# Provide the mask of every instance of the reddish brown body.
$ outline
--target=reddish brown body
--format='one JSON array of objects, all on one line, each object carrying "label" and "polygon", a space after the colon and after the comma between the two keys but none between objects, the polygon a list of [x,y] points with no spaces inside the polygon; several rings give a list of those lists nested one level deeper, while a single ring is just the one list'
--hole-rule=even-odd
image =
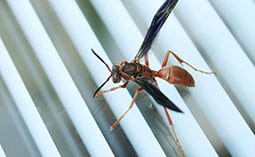
[{"label": "reddish brown body", "polygon": [[157,76],[165,80],[170,83],[181,86],[190,87],[194,86],[195,82],[191,74],[184,69],[178,66],[164,66],[166,67],[162,67],[158,72],[157,70],[156,76]]},{"label": "reddish brown body", "polygon": [[194,86],[194,80],[190,73],[188,72],[184,69],[178,66],[165,66],[161,68],[161,69],[157,71],[151,70],[148,66],[140,64],[141,63],[132,63],[124,62],[119,66],[120,77],[126,79],[124,80],[129,80],[134,81],[138,77],[143,77],[147,79],[155,79],[155,77],[159,77],[163,79],[172,84],[178,85],[181,86],[190,87]]},{"label": "reddish brown body", "polygon": [[121,77],[127,80],[135,81],[131,79],[134,79],[138,77],[143,77],[147,79],[151,79],[155,77],[155,74],[156,72],[150,69],[148,66],[140,64],[141,63],[126,63],[128,62],[124,63],[124,65],[120,66],[120,73]]}]

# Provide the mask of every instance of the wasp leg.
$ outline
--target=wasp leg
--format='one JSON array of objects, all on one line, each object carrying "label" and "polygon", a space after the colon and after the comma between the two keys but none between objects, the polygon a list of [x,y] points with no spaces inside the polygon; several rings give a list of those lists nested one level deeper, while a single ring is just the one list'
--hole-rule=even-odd
[{"label": "wasp leg", "polygon": [[110,130],[113,130],[120,122],[130,110],[133,106],[136,99],[138,95],[143,89],[142,88],[138,88],[135,93],[135,95],[134,95],[129,107],[120,118],[119,118],[111,125]]},{"label": "wasp leg", "polygon": [[177,144],[179,150],[182,157],[185,157],[185,155],[182,147],[180,143],[174,128],[170,115],[168,112],[166,107],[164,107],[164,110],[169,124],[172,132],[173,134],[173,136]]},{"label": "wasp leg", "polygon": [[194,67],[194,66],[189,63],[185,61],[172,51],[170,50],[168,50],[165,55],[162,65],[163,66],[161,67],[166,66],[168,59],[169,55],[172,54],[179,63],[182,64],[184,63],[185,64],[192,68],[194,70],[202,73],[209,74],[217,74],[214,72],[207,72]]},{"label": "wasp leg", "polygon": [[95,94],[95,96],[99,96],[107,92],[110,92],[120,88],[126,88],[129,82],[128,80],[127,82],[126,82],[123,84],[116,87],[111,88],[107,90],[99,91]]}]

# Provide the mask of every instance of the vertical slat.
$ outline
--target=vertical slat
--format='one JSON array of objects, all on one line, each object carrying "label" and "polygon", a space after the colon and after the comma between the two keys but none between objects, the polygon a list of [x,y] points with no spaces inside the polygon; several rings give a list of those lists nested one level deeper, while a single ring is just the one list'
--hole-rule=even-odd
[{"label": "vertical slat", "polygon": [[181,22],[188,31],[190,33],[191,37],[200,49],[202,53],[206,56],[208,63],[211,63],[212,66],[218,74],[217,76],[222,82],[222,83],[234,102],[240,110],[240,111],[244,111],[245,118],[252,128],[254,129],[255,125],[255,117],[254,110],[255,112],[254,98],[253,93],[255,93],[255,84],[249,84],[247,87],[247,82],[252,82],[255,78],[255,68],[243,50],[237,42],[211,6],[209,2],[202,1],[198,1],[195,5],[190,3],[184,2],[179,3],[179,8],[176,9],[177,14]]},{"label": "vertical slat", "polygon": [[[78,133],[75,129],[62,104],[57,97],[55,92],[41,66],[33,52],[28,42],[6,2],[0,1],[1,11],[0,21],[1,27],[0,31],[4,42],[23,80],[31,97],[33,100],[54,142],[60,153],[69,156],[88,156],[88,153],[80,138]],[[18,148],[24,151],[29,150],[31,155],[35,156],[35,152],[39,154],[38,150],[34,148],[35,144],[31,143],[32,137],[27,135],[28,130],[24,128],[24,123],[21,123],[20,116],[18,116],[11,100],[8,96],[8,93],[0,93],[3,97],[4,104],[10,114],[10,117],[6,117],[2,114],[0,114],[4,119],[2,123],[9,120],[13,122],[8,124],[17,129],[8,132],[9,136],[19,140],[20,143],[14,142],[19,146]],[[39,11],[42,9],[43,15],[46,15],[47,29],[50,24],[49,22],[52,16],[52,15],[49,11],[49,7],[44,8],[42,4],[34,10]],[[7,141],[4,140],[2,144],[5,145],[13,142],[13,140]],[[15,155],[16,154],[13,150],[6,149],[7,152]],[[24,157],[29,155],[20,155]],[[0,88],[5,92],[4,88]],[[1,112],[7,112],[2,110],[1,110]],[[49,34],[53,34],[51,31]],[[1,136],[5,137],[7,136],[3,135]]]},{"label": "vertical slat", "polygon": [[26,124],[29,129],[34,140],[37,145],[38,148],[43,156],[60,156],[60,155],[50,135],[47,130],[47,129],[42,120],[31,98],[22,80],[17,71],[15,66],[10,57],[0,37],[0,73],[8,88],[10,92],[13,97],[16,104]]},{"label": "vertical slat", "polygon": [[1,145],[0,146],[0,157],[6,157],[5,153]]},{"label": "vertical slat", "polygon": [[[247,82],[251,82],[255,79],[254,75],[255,75],[254,67],[239,45],[222,22],[208,1],[198,0],[195,3],[188,1],[180,1],[175,11],[182,24],[196,44],[196,45],[206,57],[208,63],[211,63],[217,73],[217,77],[224,80],[222,83],[227,90],[229,95],[233,94],[238,101],[239,102],[233,102],[241,105],[249,115],[249,116],[254,123],[254,97],[252,93],[255,93],[255,84],[250,84],[247,87]],[[227,97],[219,93],[224,93],[221,89],[219,92],[213,84],[208,82],[209,83],[203,85],[205,89],[194,88],[191,95],[196,95],[202,100],[206,97],[205,93],[209,92],[210,96],[207,103],[201,104],[201,107],[205,108],[204,113],[207,113],[208,117],[212,117],[211,122],[222,141],[233,156],[248,156],[255,153],[255,137],[251,130],[243,120],[243,119],[233,106],[232,102]],[[203,80],[200,76],[198,81]]]},{"label": "vertical slat", "polygon": [[[63,63],[57,53],[49,38],[34,11],[30,3],[26,0],[20,1],[14,1],[10,0],[8,3],[16,18],[32,47],[49,78],[59,97],[81,137],[89,152],[93,156],[113,156],[112,152],[104,138],[91,114],[67,71]],[[95,145],[100,146],[100,152],[95,146]]]},{"label": "vertical slat", "polygon": [[[107,63],[111,63],[111,62],[103,51],[103,50],[91,28],[80,10],[75,2],[68,0],[63,1],[49,1],[64,27],[74,44],[87,67],[91,73],[92,77],[94,78],[98,85],[109,75],[108,71],[92,53],[90,48],[93,48]],[[133,146],[139,156],[165,156],[164,152],[153,135],[150,130],[136,106],[135,105],[128,115],[122,120],[120,124]],[[104,95],[106,99],[111,107],[116,117],[120,117],[128,107],[129,101],[130,103],[132,99],[126,90],[122,90],[121,92],[113,92],[108,95]],[[112,83],[110,86],[106,85],[106,89],[112,86]],[[100,67],[97,66],[100,65]]]},{"label": "vertical slat", "polygon": [[230,30],[237,39],[237,40],[241,45],[241,46],[247,53],[250,58],[253,62],[254,65],[255,63],[255,52],[254,54],[255,46],[254,42],[255,40],[255,30],[254,32],[255,24],[255,12],[255,3],[250,0],[235,1],[229,0],[210,0],[210,1],[218,12],[220,16],[224,21]]},{"label": "vertical slat", "polygon": [[[209,63],[214,67],[218,74],[218,76],[228,93],[233,98],[234,102],[241,111],[245,111],[244,115],[247,114],[247,118],[246,119],[250,125],[254,130],[255,122],[255,115],[252,113],[255,109],[253,94],[255,91],[255,84],[250,84],[247,87],[247,82],[252,82],[255,78],[255,68],[240,46],[236,41],[219,17],[210,5],[209,2],[199,2],[195,5],[185,2],[179,3],[184,8],[176,10],[178,16],[183,24],[190,34],[192,38],[200,47],[201,51],[207,58]],[[203,12],[207,12],[207,14],[203,14]],[[202,22],[206,20],[208,22]]]}]

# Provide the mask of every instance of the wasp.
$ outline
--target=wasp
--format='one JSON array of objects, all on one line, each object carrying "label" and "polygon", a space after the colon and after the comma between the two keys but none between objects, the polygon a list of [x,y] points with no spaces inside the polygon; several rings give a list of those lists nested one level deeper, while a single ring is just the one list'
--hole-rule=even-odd
[{"label": "wasp", "polygon": [[[173,126],[173,123],[169,114],[167,108],[177,112],[184,112],[179,108],[166,96],[161,92],[157,85],[156,77],[160,78],[172,84],[180,86],[189,87],[193,87],[195,83],[194,79],[190,73],[181,67],[176,65],[171,66],[167,65],[168,59],[171,54],[180,64],[185,64],[189,66],[196,71],[208,74],[211,74],[215,72],[206,72],[198,69],[193,66],[184,60],[171,50],[167,51],[163,60],[161,68],[158,70],[154,70],[149,67],[149,62],[147,54],[155,38],[169,15],[179,0],[166,0],[163,4],[158,10],[154,16],[150,26],[146,34],[143,42],[138,52],[132,61],[128,62],[123,60],[120,64],[115,64],[110,68],[108,64],[92,49],[91,50],[96,57],[104,64],[110,73],[108,77],[98,88],[95,92],[93,96],[98,96],[108,92],[116,90],[120,88],[126,88],[129,82],[133,82],[137,83],[141,87],[136,90],[132,100],[128,109],[124,112],[122,116],[115,121],[111,126],[111,130],[115,128],[125,116],[131,109],[136,99],[140,92],[144,90],[150,94],[154,99],[157,103],[163,106],[169,124],[175,140],[182,156],[185,156],[184,152],[180,144]],[[111,88],[107,90],[100,90],[111,78],[114,83],[118,83],[124,80],[124,84]],[[145,64],[140,64],[140,59],[144,57],[145,59]]]}]

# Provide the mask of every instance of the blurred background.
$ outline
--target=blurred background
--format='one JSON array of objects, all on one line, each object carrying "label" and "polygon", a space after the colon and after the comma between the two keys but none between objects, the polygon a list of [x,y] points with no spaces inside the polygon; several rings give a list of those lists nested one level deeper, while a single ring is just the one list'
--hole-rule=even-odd
[{"label": "blurred background", "polygon": [[[163,110],[146,92],[142,92],[138,97],[134,107],[114,130],[110,131],[109,126],[126,111],[138,86],[134,83],[129,84],[128,89],[121,89],[93,98],[93,94],[97,88],[110,74],[103,64],[90,52],[92,47],[111,67],[112,63],[118,64],[123,60],[131,61],[136,54],[154,15],[164,0],[139,1],[131,0],[116,1],[70,0],[19,0],[0,0],[0,7],[0,147],[0,156],[122,156],[181,156],[174,140]],[[201,0],[189,1],[179,0],[174,10],[158,35],[149,54],[150,65],[152,69],[159,69],[166,51],[170,48],[182,58],[199,69],[216,72],[216,75],[208,75],[197,72],[186,65],[182,66],[192,74],[196,82],[196,86],[191,88],[176,87],[158,79],[159,86],[163,93],[185,112],[181,114],[169,110],[178,137],[186,155],[191,156],[249,156],[255,153],[255,139],[254,135],[255,125],[255,102],[254,98],[255,88],[255,52],[255,31],[255,2],[248,0],[240,2],[225,0]],[[170,57],[169,64],[180,65],[174,58]],[[110,81],[103,89],[118,86]]]}]

